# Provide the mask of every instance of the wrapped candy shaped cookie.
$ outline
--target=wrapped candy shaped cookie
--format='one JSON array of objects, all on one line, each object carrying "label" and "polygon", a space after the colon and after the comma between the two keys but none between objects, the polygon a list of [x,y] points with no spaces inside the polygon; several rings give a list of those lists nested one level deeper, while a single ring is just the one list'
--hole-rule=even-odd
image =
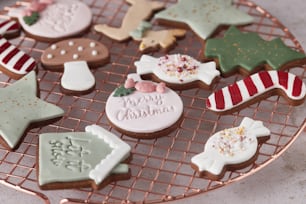
[{"label": "wrapped candy shaped cookie", "polygon": [[205,145],[204,152],[196,155],[191,159],[191,165],[195,170],[199,172],[201,177],[207,178],[213,180],[218,180],[222,178],[227,170],[234,170],[243,168],[251,164],[257,158],[258,152],[258,144],[263,142],[270,138],[270,130],[265,127],[261,121],[256,121],[249,118],[245,117],[239,126],[232,128],[223,130],[216,133],[209,138]]},{"label": "wrapped candy shaped cookie", "polygon": [[216,63],[214,62],[201,63],[193,58],[187,55],[179,54],[174,54],[170,55],[166,55],[162,57],[158,58],[153,57],[148,55],[142,55],[139,61],[137,61],[134,63],[137,69],[138,74],[145,78],[151,78],[155,81],[161,82],[165,82],[170,88],[177,90],[183,90],[191,88],[199,87],[207,89],[210,89],[213,84],[218,80],[219,72],[216,68]]},{"label": "wrapped candy shaped cookie", "polygon": [[60,71],[65,70],[61,79],[61,87],[63,92],[67,94],[79,95],[80,94],[86,94],[90,92],[94,89],[95,85],[95,79],[89,68],[96,68],[105,64],[109,61],[109,52],[107,48],[102,44],[94,40],[83,38],[74,38],[62,41],[61,41],[51,45],[48,49],[45,50],[41,57],[41,61],[44,67],[49,70],[54,71]]}]

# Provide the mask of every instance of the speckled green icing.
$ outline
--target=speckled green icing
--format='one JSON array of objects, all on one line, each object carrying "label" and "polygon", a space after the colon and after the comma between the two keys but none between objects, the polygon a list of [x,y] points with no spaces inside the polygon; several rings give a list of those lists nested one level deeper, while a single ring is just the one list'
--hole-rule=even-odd
[{"label": "speckled green icing", "polygon": [[[93,127],[98,130],[82,132],[54,133],[47,133],[39,135],[39,175],[38,179],[39,185],[43,185],[56,182],[71,182],[89,180],[99,180],[96,184],[98,185],[105,178],[97,178],[90,176],[94,170],[98,175],[100,170],[105,170],[107,175],[111,173],[120,174],[128,173],[129,170],[128,165],[119,163],[126,157],[124,156],[112,155],[120,145],[115,144],[110,137],[117,137],[103,129],[104,132],[99,132],[100,128],[97,126],[87,126],[89,127]],[[107,158],[115,162],[114,165],[108,168]],[[129,150],[124,147],[123,146],[122,151]],[[104,136],[100,135],[106,133]],[[129,155],[125,153],[122,155]]]},{"label": "speckled green icing", "polygon": [[56,106],[46,102],[36,97],[37,89],[36,75],[34,71],[32,71],[21,79],[13,84],[5,88],[0,89],[0,134],[3,139],[12,150],[18,143],[20,139],[23,135],[30,123],[35,122],[43,121],[59,117],[63,115],[64,111],[60,108]]},{"label": "speckled green icing", "polygon": [[239,66],[251,73],[257,67],[264,64],[268,64],[272,69],[277,70],[287,63],[297,60],[305,58],[305,54],[297,52],[291,49],[284,44],[281,39],[277,38],[271,41],[266,41],[261,38],[257,33],[243,33],[239,31],[236,27],[230,27],[228,31],[225,34],[223,38],[209,39],[207,40],[205,48],[205,56],[209,58],[216,58],[219,60],[220,70],[223,74],[234,72]]},{"label": "speckled green icing", "polygon": [[253,18],[245,13],[236,9],[232,4],[232,0],[178,0],[178,3],[156,14],[155,13],[155,18],[173,22],[177,22],[186,24],[199,36],[203,39],[207,39],[215,30],[219,25],[242,25],[250,23],[253,21]]}]

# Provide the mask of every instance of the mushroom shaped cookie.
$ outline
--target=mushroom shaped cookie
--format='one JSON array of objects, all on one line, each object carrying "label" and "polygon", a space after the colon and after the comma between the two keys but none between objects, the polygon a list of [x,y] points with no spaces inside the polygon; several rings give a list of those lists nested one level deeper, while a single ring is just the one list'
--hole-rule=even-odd
[{"label": "mushroom shaped cookie", "polygon": [[54,71],[60,71],[65,70],[61,79],[61,84],[62,92],[64,93],[73,95],[86,94],[93,90],[95,86],[95,79],[89,68],[96,68],[105,64],[109,61],[109,52],[107,48],[102,44],[96,41],[91,39],[81,38],[75,38],[73,39],[65,40],[51,45],[50,47],[45,50],[41,57],[41,61],[44,67],[49,70]]}]

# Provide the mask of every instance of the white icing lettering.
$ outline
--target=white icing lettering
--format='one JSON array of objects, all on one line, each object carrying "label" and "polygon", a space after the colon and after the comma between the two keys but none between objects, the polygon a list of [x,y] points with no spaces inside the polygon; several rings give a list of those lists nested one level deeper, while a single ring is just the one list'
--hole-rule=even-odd
[{"label": "white icing lettering", "polygon": [[163,102],[164,99],[162,95],[158,94],[154,95],[145,95],[141,97],[137,98],[133,97],[122,97],[123,107],[127,107],[132,106],[136,107],[137,106],[150,104],[157,105],[161,105],[165,102]]}]

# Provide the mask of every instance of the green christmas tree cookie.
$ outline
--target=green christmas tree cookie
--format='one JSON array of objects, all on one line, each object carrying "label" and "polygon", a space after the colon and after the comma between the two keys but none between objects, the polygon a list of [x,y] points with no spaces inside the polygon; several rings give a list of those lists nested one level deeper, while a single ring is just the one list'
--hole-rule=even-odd
[{"label": "green christmas tree cookie", "polygon": [[285,45],[279,37],[270,41],[265,41],[256,33],[244,33],[232,26],[225,34],[223,38],[207,39],[204,50],[204,54],[206,58],[213,58],[217,60],[219,64],[219,68],[223,76],[227,76],[236,72],[240,72],[245,75],[248,75],[255,72],[264,67],[268,70],[281,70],[300,65],[306,62],[306,58],[305,54],[293,50]]}]

